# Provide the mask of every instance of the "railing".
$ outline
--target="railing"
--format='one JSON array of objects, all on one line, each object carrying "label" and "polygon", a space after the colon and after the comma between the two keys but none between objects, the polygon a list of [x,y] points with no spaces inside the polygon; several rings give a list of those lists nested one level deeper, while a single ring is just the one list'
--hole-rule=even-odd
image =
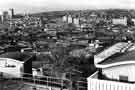
[{"label": "railing", "polygon": [[77,90],[87,90],[87,82],[83,81],[77,81]]},{"label": "railing", "polygon": [[[22,81],[26,84],[32,85],[35,86],[40,86],[38,85],[43,86],[50,87],[54,87],[62,89],[67,88],[66,86],[69,82],[70,84],[70,81],[66,79],[56,78],[58,77],[44,76],[34,76],[31,74],[25,73],[21,73],[25,76],[23,77],[21,77],[17,78],[19,77],[14,78],[16,77],[11,78],[3,77],[1,75],[1,79],[11,80]],[[6,73],[6,74],[10,75],[7,73]]]},{"label": "railing", "polygon": [[112,81],[106,80],[102,80],[94,78],[96,75],[97,77],[97,71],[95,75],[95,72],[92,77],[90,77],[86,80],[88,80],[88,90],[135,90],[135,84],[127,83]]}]

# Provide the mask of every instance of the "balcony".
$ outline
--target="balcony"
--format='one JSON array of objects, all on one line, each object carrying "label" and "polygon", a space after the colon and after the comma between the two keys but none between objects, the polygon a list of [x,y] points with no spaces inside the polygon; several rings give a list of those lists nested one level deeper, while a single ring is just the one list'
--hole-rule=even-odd
[{"label": "balcony", "polygon": [[88,82],[88,90],[135,90],[135,84],[133,83],[134,84],[130,83],[127,83],[115,81],[100,79],[98,79],[98,72],[95,72],[94,74],[87,78]]}]

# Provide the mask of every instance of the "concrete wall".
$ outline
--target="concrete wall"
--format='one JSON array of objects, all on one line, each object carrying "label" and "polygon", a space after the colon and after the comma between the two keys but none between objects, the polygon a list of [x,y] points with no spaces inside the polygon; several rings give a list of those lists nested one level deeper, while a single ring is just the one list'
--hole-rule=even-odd
[{"label": "concrete wall", "polygon": [[90,78],[88,78],[88,89],[86,90],[135,90],[135,88],[134,84],[124,83],[112,81],[102,80]]},{"label": "concrete wall", "polygon": [[102,69],[102,73],[107,76],[107,77],[111,79],[115,79],[119,80],[119,76],[121,75],[122,76],[128,76],[128,81],[135,82],[135,65],[134,64],[130,64],[128,65],[124,65],[116,66],[108,68]]}]

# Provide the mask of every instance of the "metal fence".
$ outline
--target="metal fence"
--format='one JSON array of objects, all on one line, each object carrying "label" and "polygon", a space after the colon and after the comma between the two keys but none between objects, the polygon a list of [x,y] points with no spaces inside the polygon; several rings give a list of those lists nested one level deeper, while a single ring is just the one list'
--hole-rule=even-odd
[{"label": "metal fence", "polygon": [[77,81],[77,90],[87,90],[87,81]]},{"label": "metal fence", "polygon": [[[57,88],[57,90],[58,90],[58,88],[61,90],[69,88],[67,87],[69,83],[70,85],[70,81],[67,79],[63,79],[55,77],[49,76],[34,76],[31,74],[26,73],[22,73],[23,75],[24,76],[17,78],[19,77],[16,77],[8,78],[1,75],[1,79],[5,80],[3,79],[8,80],[19,81],[23,82],[23,83],[33,87],[33,89],[31,90],[39,90],[41,89],[37,89],[38,88],[42,88],[41,90],[43,90],[43,89],[46,90],[56,90],[51,88],[54,87],[52,88]],[[25,76],[27,77],[22,77]],[[40,87],[43,86],[45,87]],[[35,87],[36,89],[34,89]]]}]

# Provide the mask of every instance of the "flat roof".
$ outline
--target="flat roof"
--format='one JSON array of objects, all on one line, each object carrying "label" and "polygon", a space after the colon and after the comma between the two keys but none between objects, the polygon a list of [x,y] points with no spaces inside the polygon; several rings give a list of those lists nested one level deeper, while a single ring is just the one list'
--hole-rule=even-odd
[{"label": "flat roof", "polygon": [[17,52],[8,52],[3,54],[2,55],[1,53],[0,58],[8,58],[17,60],[25,62],[26,61],[31,57],[32,57],[32,56],[25,53]]}]

